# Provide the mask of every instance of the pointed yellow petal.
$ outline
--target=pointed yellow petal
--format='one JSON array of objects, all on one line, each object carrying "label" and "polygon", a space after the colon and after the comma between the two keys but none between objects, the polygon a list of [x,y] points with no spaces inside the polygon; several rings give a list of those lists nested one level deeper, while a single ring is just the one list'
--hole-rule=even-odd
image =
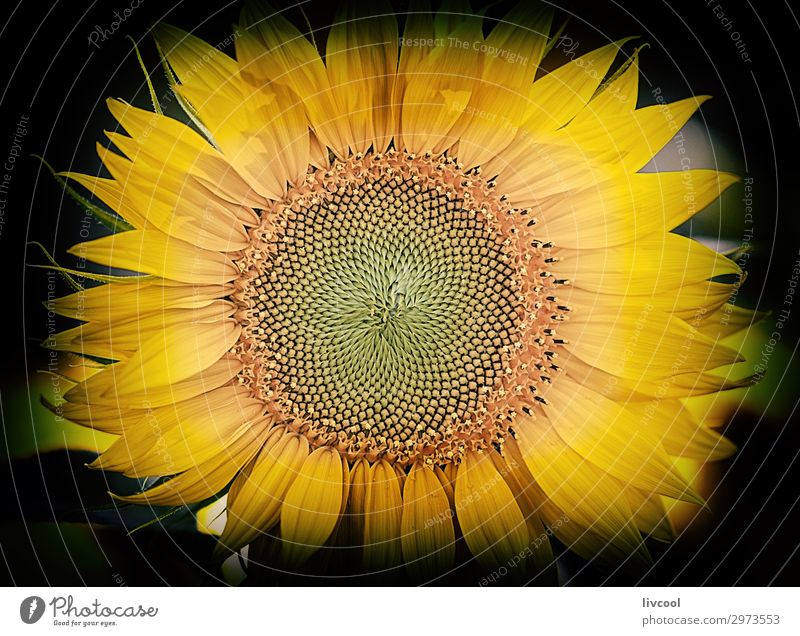
[{"label": "pointed yellow petal", "polygon": [[350,489],[347,507],[343,516],[342,523],[345,540],[348,545],[360,546],[364,545],[364,534],[367,484],[369,479],[370,466],[368,460],[363,459],[357,460],[350,471]]},{"label": "pointed yellow petal", "polygon": [[632,38],[626,38],[590,52],[561,66],[534,82],[529,90],[528,101],[528,116],[524,124],[525,130],[530,134],[543,130],[556,130],[571,120],[589,101],[606,75],[621,47]]},{"label": "pointed yellow petal", "polygon": [[474,47],[449,47],[449,41],[482,43],[481,18],[461,13],[449,20],[448,15],[439,13],[435,23],[435,46],[425,48],[424,54],[405,66],[403,102],[401,116],[401,145],[413,153],[431,152],[442,152],[457,141],[457,136],[450,131],[467,109],[473,92],[477,90],[481,71],[481,63],[478,50]]},{"label": "pointed yellow petal", "polygon": [[603,545],[592,546],[598,551],[607,545],[613,548],[624,559],[630,556],[644,564],[649,563],[649,556],[633,520],[621,483],[611,477],[582,457],[563,442],[554,429],[544,418],[532,419],[524,417],[517,419],[515,429],[519,436],[519,447],[528,470],[547,496],[567,516],[569,523],[563,524],[565,529],[575,530],[576,525],[590,528],[603,541]]},{"label": "pointed yellow petal", "polygon": [[568,376],[583,386],[620,402],[626,402],[630,400],[646,400],[650,398],[676,398],[711,395],[732,388],[743,386],[742,382],[708,373],[686,372],[669,376],[669,381],[665,383],[665,378],[653,377],[621,377],[589,365],[566,351],[560,351],[560,358]]},{"label": "pointed yellow petal", "polygon": [[256,193],[216,149],[190,127],[177,120],[129,105],[119,100],[108,100],[107,104],[113,116],[131,137],[126,148],[117,143],[121,136],[114,137],[115,144],[133,161],[146,163],[160,173],[164,171],[175,171],[192,176],[209,188],[211,192],[235,205],[262,209],[266,204],[265,199]]},{"label": "pointed yellow petal", "polygon": [[195,375],[208,368],[221,359],[237,340],[242,326],[233,319],[205,323],[173,325],[161,332],[157,332],[144,340],[135,355],[124,362],[108,365],[103,372],[87,380],[82,387],[89,393],[99,392],[99,399],[134,394],[152,389],[174,385]]},{"label": "pointed yellow petal", "polygon": [[[507,439],[504,448],[509,454],[509,465],[513,471],[520,473],[519,482],[527,485],[526,491],[530,492],[537,511],[548,530],[569,549],[588,561],[604,564],[614,569],[619,568],[621,563],[624,570],[635,576],[641,576],[650,567],[651,563],[646,550],[631,553],[626,541],[616,541],[610,539],[606,528],[597,524],[590,516],[572,514],[567,511],[572,508],[568,498],[551,498],[534,479],[520,450],[526,443],[520,439],[519,445],[514,439]],[[612,495],[608,500],[617,502],[618,492],[624,490],[623,485],[608,477],[609,482],[604,485]],[[638,537],[636,529],[632,526],[633,536]],[[623,514],[627,502],[622,502]]]},{"label": "pointed yellow petal", "polygon": [[185,31],[162,22],[153,27],[153,34],[156,39],[179,80],[196,83],[224,94],[235,100],[239,95],[234,80],[238,73],[238,65],[236,61],[201,39]]},{"label": "pointed yellow petal", "polygon": [[[234,356],[224,356],[216,362],[185,379],[173,384],[155,386],[151,384],[145,384],[138,390],[133,390],[129,393],[123,394],[106,391],[109,383],[105,381],[90,385],[87,380],[68,391],[64,396],[68,401],[81,404],[112,406],[129,409],[154,408],[168,405],[190,399],[224,385],[237,375],[242,369],[242,363]],[[103,373],[111,371],[105,365]]]},{"label": "pointed yellow petal", "polygon": [[212,194],[203,185],[184,174],[169,170],[157,171],[143,162],[133,162],[110,151],[98,144],[98,153],[106,166],[122,188],[122,209],[136,211],[136,218],[144,221],[140,229],[157,229],[172,237],[178,238],[198,247],[214,251],[233,252],[247,247],[249,240],[241,221],[237,219],[235,211],[230,204]]},{"label": "pointed yellow petal", "polygon": [[624,483],[628,483],[648,492],[653,492],[700,504],[704,503],[672,467],[669,459],[661,447],[659,436],[651,428],[649,419],[642,416],[646,408],[657,410],[661,405],[657,402],[648,403],[640,409],[629,408],[581,386],[563,375],[547,389],[546,398],[550,403],[543,411],[563,441],[581,456]]},{"label": "pointed yellow petal", "polygon": [[224,451],[203,464],[196,466],[157,486],[141,493],[129,496],[116,496],[115,498],[130,503],[146,503],[152,505],[182,505],[202,501],[217,494],[232,480],[236,473],[247,465],[263,443],[270,426],[270,419],[257,422],[251,422],[242,427],[239,434]]},{"label": "pointed yellow petal", "polygon": [[574,287],[609,294],[636,295],[648,295],[659,294],[674,288],[724,275],[739,275],[741,271],[735,262],[691,239],[671,233],[659,233],[639,238],[627,244],[604,249],[582,250],[561,249],[558,253],[559,261],[549,268],[559,277],[569,279]]},{"label": "pointed yellow petal", "polygon": [[674,539],[675,533],[661,496],[630,487],[625,492],[636,524],[641,532],[659,541],[670,542]]},{"label": "pointed yellow petal", "polygon": [[672,139],[676,136],[687,121],[708,98],[707,96],[697,96],[671,103],[645,107],[631,112],[623,112],[614,116],[601,115],[593,111],[591,104],[561,132],[577,147],[600,149],[594,156],[599,160],[617,163],[631,173],[638,171]]},{"label": "pointed yellow petal", "polygon": [[[568,340],[563,348],[584,362],[616,376],[635,380],[663,378],[686,373],[698,373],[743,360],[737,351],[705,336],[695,327],[673,315],[656,309],[645,300],[636,302],[634,297],[624,297],[624,306],[603,305],[589,306],[574,304],[572,319],[559,327],[558,332]],[[605,296],[600,299],[610,303],[611,296]]]},{"label": "pointed yellow petal", "polygon": [[113,234],[91,241],[77,244],[68,250],[69,253],[103,265],[151,274],[182,282],[206,285],[222,284],[234,280],[238,275],[238,271],[230,259],[223,254],[202,249],[154,230],[133,230]]},{"label": "pointed yellow petal", "polygon": [[739,180],[737,176],[710,170],[692,170],[683,172],[641,173],[628,175],[601,183],[592,183],[589,187],[553,202],[541,205],[537,211],[541,221],[540,239],[552,241],[559,246],[576,249],[602,248],[632,241],[639,236],[673,229],[699,212],[721,195],[724,190]]},{"label": "pointed yellow petal", "polygon": [[588,117],[604,118],[613,117],[625,113],[631,113],[635,111],[638,97],[639,73],[638,57],[641,49],[636,49],[629,59],[605,82],[583,110],[578,113],[570,125],[580,124]]},{"label": "pointed yellow petal", "polygon": [[[558,575],[552,547],[549,539],[550,535],[544,526],[546,497],[540,487],[536,484],[526,467],[516,442],[512,439],[504,445],[504,456],[502,457],[497,453],[490,453],[497,470],[509,486],[522,513],[527,526],[529,541],[523,552],[524,563],[523,568],[530,577],[526,584],[535,585],[558,585]],[[558,519],[557,515],[550,518],[548,523],[561,525],[563,521]]]},{"label": "pointed yellow petal", "polygon": [[[655,410],[649,402],[630,404],[628,408],[636,413],[654,429],[654,433],[659,437],[665,451],[673,456],[697,459],[704,461],[713,461],[723,459],[736,453],[736,447],[732,442],[702,423],[678,400],[663,399],[660,408]],[[733,410],[726,404],[722,410],[728,414]]]},{"label": "pointed yellow petal", "polygon": [[526,98],[547,44],[553,11],[548,7],[540,6],[531,8],[530,4],[520,3],[496,24],[480,48],[481,75],[464,113],[454,127],[451,134],[458,139],[458,160],[467,168],[483,164],[503,152],[513,139],[528,114]]},{"label": "pointed yellow petal", "polygon": [[70,351],[86,355],[113,360],[125,360],[131,357],[151,335],[181,323],[192,322],[205,322],[229,317],[236,308],[231,302],[218,300],[201,307],[188,309],[164,309],[159,313],[143,314],[137,318],[110,323],[104,322],[89,322],[56,334],[48,338],[43,344],[46,348],[63,351]]},{"label": "pointed yellow petal", "polygon": [[223,453],[242,425],[257,418],[263,412],[263,406],[259,401],[249,397],[246,390],[235,387],[224,387],[190,401],[149,411],[136,426],[128,426],[123,437],[91,464],[92,468],[122,472],[129,477],[143,477],[176,474],[208,461],[218,454]]},{"label": "pointed yellow petal", "polygon": [[187,309],[203,307],[230,294],[234,288],[229,285],[194,285],[164,286],[153,282],[128,284],[124,283],[111,283],[88,288],[47,302],[48,309],[66,317],[87,321],[96,321],[109,323],[132,318],[152,312],[170,309]]}]

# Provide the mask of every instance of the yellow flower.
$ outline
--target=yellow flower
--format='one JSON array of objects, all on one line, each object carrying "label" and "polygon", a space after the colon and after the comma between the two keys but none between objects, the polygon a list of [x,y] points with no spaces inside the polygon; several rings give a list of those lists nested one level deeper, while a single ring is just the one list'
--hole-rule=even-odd
[{"label": "yellow flower", "polygon": [[461,540],[484,569],[511,568],[539,581],[555,581],[552,536],[583,557],[643,571],[649,558],[642,536],[671,540],[668,501],[702,502],[678,462],[717,459],[733,452],[733,445],[712,429],[725,417],[721,402],[706,397],[735,386],[723,370],[740,358],[720,341],[747,324],[752,314],[727,303],[742,273],[731,259],[670,231],[717,198],[737,177],[712,170],[640,172],[704,101],[701,97],[636,109],[639,67],[636,52],[608,77],[624,39],[537,75],[541,61],[554,44],[551,11],[522,4],[484,33],[484,20],[456,2],[449,12],[409,14],[402,35],[388,8],[371,17],[344,11],[331,29],[324,54],[284,17],[244,10],[234,35],[235,59],[187,33],[161,24],[154,31],[178,100],[195,126],[112,99],[107,105],[127,134],[107,133],[117,152],[98,146],[110,179],[67,173],[122,216],[132,228],[77,245],[71,253],[95,263],[137,272],[56,300],[54,310],[85,322],[56,336],[51,347],[84,355],[84,376],[76,380],[59,412],[79,423],[121,436],[92,466],[133,476],[167,478],[125,502],[178,506],[227,494],[227,520],[220,538],[220,554],[260,541],[271,542],[273,559],[288,568],[300,568],[325,545],[353,546],[367,572],[404,566],[417,581],[449,571]]}]

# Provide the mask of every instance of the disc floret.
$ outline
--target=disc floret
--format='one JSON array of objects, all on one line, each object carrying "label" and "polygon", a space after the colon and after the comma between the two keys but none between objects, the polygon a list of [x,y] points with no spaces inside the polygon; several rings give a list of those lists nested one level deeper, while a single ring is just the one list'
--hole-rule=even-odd
[{"label": "disc floret", "polygon": [[536,393],[558,368],[552,361],[559,343],[555,328],[568,308],[559,304],[556,289],[567,281],[555,279],[546,269],[555,258],[552,245],[534,237],[536,221],[529,209],[514,209],[477,170],[465,171],[454,158],[389,151],[335,160],[328,169],[314,169],[282,199],[261,212],[261,224],[250,232],[252,244],[236,259],[242,273],[234,296],[245,328],[235,351],[245,365],[242,379],[278,419],[308,438],[313,446],[335,446],[349,458],[385,459],[403,464],[419,460],[440,464],[458,461],[466,451],[504,443],[515,412],[545,401]]}]

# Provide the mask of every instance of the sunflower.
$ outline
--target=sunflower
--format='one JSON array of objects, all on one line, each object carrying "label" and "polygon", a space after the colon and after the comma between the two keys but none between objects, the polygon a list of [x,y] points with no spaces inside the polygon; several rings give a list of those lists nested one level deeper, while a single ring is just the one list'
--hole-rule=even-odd
[{"label": "sunflower", "polygon": [[156,484],[121,501],[172,507],[224,498],[225,521],[217,551],[223,556],[266,541],[264,553],[283,568],[302,571],[327,546],[348,547],[365,573],[405,567],[415,581],[429,580],[452,569],[461,544],[485,571],[523,573],[524,580],[555,581],[554,550],[563,545],[586,559],[642,574],[651,563],[644,539],[672,540],[672,502],[704,503],[683,464],[727,457],[735,447],[714,430],[726,417],[721,392],[739,385],[726,371],[741,358],[724,340],[751,322],[751,313],[728,302],[742,274],[733,260],[671,231],[712,202],[738,178],[715,170],[642,171],[704,101],[704,97],[638,108],[638,49],[615,65],[627,40],[616,41],[544,72],[541,62],[559,40],[550,9],[523,3],[492,23],[455,0],[437,12],[410,10],[401,33],[391,9],[379,5],[368,14],[344,7],[329,31],[324,52],[280,13],[246,7],[234,34],[235,58],[179,29],[161,24],[153,30],[173,92],[192,125],[165,116],[156,100],[153,112],[113,99],[107,105],[125,133],[107,132],[115,150],[97,146],[111,179],[63,172],[119,214],[121,230],[71,248],[78,258],[136,275],[94,275],[102,283],[58,299],[52,309],[83,322],[50,340],[48,346],[80,355],[79,373],[58,412],[78,423],[121,436],[91,465]]}]

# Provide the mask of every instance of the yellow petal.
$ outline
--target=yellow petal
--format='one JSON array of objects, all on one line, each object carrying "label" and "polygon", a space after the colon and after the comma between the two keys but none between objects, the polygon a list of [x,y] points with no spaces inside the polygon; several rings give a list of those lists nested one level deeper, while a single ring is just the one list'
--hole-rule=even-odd
[{"label": "yellow petal", "polygon": [[434,40],[434,34],[433,15],[428,0],[409,0],[408,13],[405,18],[405,27],[401,41],[397,75],[394,88],[393,103],[395,111],[395,119],[399,124],[404,94],[408,83],[420,69],[428,52],[424,46],[414,45],[414,41],[426,43]]},{"label": "yellow petal", "polygon": [[300,566],[328,540],[339,522],[343,503],[343,498],[346,494],[344,486],[346,468],[338,451],[330,447],[321,447],[309,455],[287,493],[281,510],[280,525],[284,557],[291,566]]},{"label": "yellow petal", "polygon": [[348,114],[352,136],[353,151],[365,152],[371,145],[375,152],[383,152],[388,146],[394,132],[394,123],[392,99],[398,58],[398,35],[397,22],[389,4],[380,0],[371,3],[367,12],[355,2],[342,4],[328,36],[325,62],[333,92],[340,107]]},{"label": "yellow petal", "polygon": [[[606,247],[628,242],[639,236],[673,229],[699,212],[721,195],[725,189],[739,180],[737,176],[710,170],[692,170],[683,172],[638,173],[595,184],[551,203],[542,204],[537,211],[541,221],[540,238],[568,248],[587,249]],[[537,188],[537,184],[531,183],[531,188]]]},{"label": "yellow petal", "polygon": [[57,173],[57,176],[75,181],[80,184],[112,209],[136,229],[143,229],[148,223],[140,211],[133,207],[130,202],[124,195],[124,185],[113,179],[107,179],[68,171]]},{"label": "yellow petal", "polygon": [[108,170],[122,187],[120,207],[130,215],[130,210],[135,210],[135,216],[141,229],[158,229],[166,234],[207,250],[229,252],[240,250],[248,246],[249,240],[241,221],[237,219],[235,207],[212,194],[207,188],[185,174],[171,170],[157,171],[144,162],[131,161],[112,152],[98,144],[98,153]]},{"label": "yellow petal", "polygon": [[666,542],[671,542],[675,536],[675,532],[672,526],[661,496],[630,487],[625,492],[636,524],[641,532],[655,539]]},{"label": "yellow petal", "polygon": [[137,424],[126,427],[122,438],[89,465],[93,468],[122,472],[129,477],[143,477],[175,474],[189,469],[196,465],[204,463],[225,450],[242,425],[259,417],[263,411],[263,404],[249,396],[246,390],[235,387],[224,387],[203,395],[197,399],[148,411]]},{"label": "yellow petal", "polygon": [[365,511],[367,484],[369,480],[370,465],[368,461],[362,458],[354,463],[350,472],[350,489],[347,507],[343,516],[342,523],[346,543],[350,545],[362,546],[364,542]]},{"label": "yellow petal", "polygon": [[[649,556],[645,550],[632,555],[626,542],[610,540],[606,528],[600,526],[589,516],[571,514],[567,512],[570,506],[568,497],[557,500],[550,497],[536,481],[530,471],[520,449],[526,443],[521,440],[519,444],[513,439],[507,439],[503,449],[510,454],[508,464],[514,472],[519,472],[518,482],[526,485],[537,512],[550,533],[569,549],[588,561],[604,564],[614,569],[621,567],[632,575],[641,576],[650,566]],[[610,482],[605,484],[614,495],[609,499],[614,500],[625,487],[609,477]],[[551,576],[556,576],[551,567]]]},{"label": "yellow petal", "polygon": [[[673,315],[657,310],[645,300],[637,301],[635,297],[620,297],[602,296],[595,306],[572,304],[574,310],[569,321],[559,326],[558,333],[569,341],[562,347],[583,362],[616,376],[637,380],[669,377],[686,373],[699,373],[742,360],[737,351],[709,338],[692,325]],[[611,298],[619,298],[625,305],[612,306]]]},{"label": "yellow petal", "polygon": [[[234,356],[224,356],[208,367],[181,381],[174,384],[157,386],[146,384],[141,389],[125,394],[106,392],[108,386],[106,382],[90,385],[85,381],[64,394],[65,399],[73,403],[112,406],[129,409],[154,408],[168,405],[190,399],[224,385],[240,373],[242,366],[241,362]],[[104,373],[108,372],[104,365]]]},{"label": "yellow petal", "polygon": [[[664,450],[671,455],[709,461],[719,460],[730,456],[736,452],[736,445],[697,419],[688,408],[684,407],[678,399],[662,399],[659,409],[654,409],[650,403],[646,402],[631,404],[627,407],[640,416],[659,438]],[[726,404],[723,410],[728,415],[733,410]]]},{"label": "yellow petal", "polygon": [[542,418],[534,420],[524,417],[516,419],[515,429],[519,437],[519,447],[528,470],[550,500],[566,515],[569,522],[562,525],[567,532],[574,530],[578,525],[591,528],[596,536],[602,540],[603,544],[594,546],[597,551],[608,546],[624,559],[630,557],[644,565],[649,563],[649,556],[635,525],[621,484],[567,446],[548,422]]},{"label": "yellow petal", "polygon": [[[120,145],[120,136],[113,137],[114,142],[133,161],[146,163],[158,172],[175,171],[189,175],[201,182],[218,196],[237,206],[248,206],[253,209],[266,207],[266,200],[255,192],[218,151],[190,127],[177,120],[129,105],[119,100],[108,100],[107,104],[112,114],[131,137],[125,148]],[[248,217],[253,220],[251,209]]]},{"label": "yellow petal", "polygon": [[72,351],[80,354],[115,360],[125,360],[132,356],[139,348],[143,342],[153,334],[180,323],[193,322],[206,322],[229,317],[235,309],[234,305],[227,301],[218,300],[201,307],[189,309],[164,309],[159,313],[143,314],[137,318],[110,323],[104,322],[92,322],[55,334],[44,341],[43,346],[50,349],[64,351]]},{"label": "yellow petal", "polygon": [[458,138],[458,160],[467,168],[483,164],[503,152],[515,137],[527,114],[526,98],[547,44],[553,11],[548,7],[532,7],[528,4],[520,3],[495,25],[484,43],[479,43],[481,71],[480,79],[462,116],[453,128],[452,135]]},{"label": "yellow petal", "polygon": [[135,355],[123,362],[108,365],[102,372],[86,381],[83,386],[87,393],[99,393],[99,398],[135,394],[153,389],[174,385],[195,375],[212,366],[236,343],[242,326],[233,319],[205,323],[172,325],[161,332],[155,333],[144,340]]},{"label": "yellow petal", "polygon": [[543,130],[556,130],[571,120],[588,103],[604,78],[623,45],[632,38],[626,38],[590,52],[561,66],[534,82],[529,90],[528,99],[528,115],[523,128],[530,134]]},{"label": "yellow petal", "polygon": [[563,350],[559,355],[568,376],[585,387],[607,396],[608,398],[622,402],[633,400],[646,400],[650,398],[678,398],[709,395],[747,384],[710,373],[685,372],[670,376],[668,382],[663,378],[629,377],[620,377],[589,365]]},{"label": "yellow petal", "polygon": [[636,49],[629,59],[607,80],[603,84],[591,99],[585,108],[577,114],[571,125],[575,125],[585,121],[585,117],[605,118],[635,111],[638,97],[639,73],[638,55],[641,49]]},{"label": "yellow petal", "polygon": [[224,94],[235,100],[240,94],[234,81],[238,75],[238,66],[237,62],[216,48],[197,37],[180,29],[164,23],[159,23],[153,29],[153,34],[178,78],[182,81],[196,83]]},{"label": "yellow petal", "polygon": [[431,469],[420,464],[415,464],[411,469],[405,484],[403,495],[403,510],[401,524],[401,539],[404,562],[411,576],[420,581],[428,581],[433,577],[447,572],[452,566],[455,554],[455,538],[453,522],[454,514],[438,478]]},{"label": "yellow petal", "polygon": [[485,567],[509,566],[516,558],[523,559],[529,538],[525,520],[510,489],[496,468],[489,454],[470,451],[465,454],[458,471],[455,490],[456,512],[468,547],[477,560]]},{"label": "yellow petal", "polygon": [[631,112],[623,111],[619,114],[611,116],[599,114],[593,110],[591,104],[570,123],[561,133],[569,138],[569,142],[579,147],[602,149],[594,156],[601,160],[618,163],[630,173],[638,171],[672,139],[676,136],[684,125],[703,103],[708,100],[709,96],[696,96],[671,103],[645,107]]},{"label": "yellow petal", "polygon": [[562,249],[558,251],[559,262],[553,263],[550,269],[559,278],[569,279],[574,287],[609,294],[636,295],[652,295],[693,283],[724,275],[739,275],[741,271],[735,262],[695,241],[672,233],[660,233],[639,238],[623,245],[604,249],[582,250]]},{"label": "yellow petal", "polygon": [[579,307],[587,311],[598,310],[599,314],[619,313],[621,307],[646,319],[651,315],[671,314],[696,328],[706,336],[709,329],[708,320],[726,322],[730,317],[723,318],[720,311],[742,280],[743,275],[728,284],[714,280],[697,280],[671,289],[654,293],[645,293],[646,285],[638,286],[639,294],[615,293],[599,293],[586,290],[576,285],[569,285],[561,289],[558,298],[562,303],[574,308]]},{"label": "yellow petal", "polygon": [[372,466],[367,484],[364,506],[365,512],[364,535],[364,565],[375,573],[396,566],[401,560],[400,531],[403,503],[400,487],[393,467],[385,461],[381,460]]},{"label": "yellow petal", "polygon": [[118,405],[105,405],[95,404],[91,405],[68,402],[63,402],[56,407],[56,413],[66,419],[90,428],[113,434],[122,434],[126,424],[138,421],[143,415],[144,411],[133,412]]},{"label": "yellow petal", "polygon": [[151,274],[182,282],[204,285],[222,284],[234,280],[238,275],[238,271],[230,259],[223,254],[202,249],[154,230],[133,230],[113,234],[91,241],[77,244],[68,250],[69,253],[103,265]]},{"label": "yellow petal", "polygon": [[[467,109],[473,92],[477,90],[482,66],[478,49],[472,46],[450,46],[451,41],[481,44],[483,40],[480,18],[461,12],[450,16],[443,7],[435,22],[435,45],[421,47],[424,51],[423,56],[416,56],[405,65],[403,102],[401,116],[401,145],[413,153],[442,152],[458,140],[451,130]],[[420,38],[407,30],[405,35],[413,40]]]},{"label": "yellow petal", "polygon": [[569,377],[561,376],[546,392],[546,399],[551,403],[542,410],[560,437],[569,447],[604,471],[622,481],[644,490],[702,504],[702,500],[693,492],[677,471],[673,470],[669,459],[661,447],[661,440],[651,425],[652,416],[645,417],[648,408],[656,413],[662,407],[659,402],[643,403],[636,408],[613,401],[572,381]]},{"label": "yellow petal", "polygon": [[[504,456],[494,453],[489,453],[497,470],[511,489],[525,520],[528,532],[529,541],[523,553],[524,569],[530,577],[526,584],[533,585],[549,585],[558,584],[558,574],[552,548],[549,537],[553,530],[547,531],[544,526],[546,497],[541,489],[531,476],[525,465],[516,443],[513,439],[503,445]],[[556,514],[549,518],[548,523],[562,525],[563,521]]]},{"label": "yellow petal", "polygon": [[252,541],[256,537],[272,528],[280,518],[282,504],[289,488],[299,473],[308,455],[308,444],[305,437],[287,432],[280,426],[268,439],[248,474],[242,473],[236,479],[229,495],[228,514],[226,526],[219,542],[231,550],[236,550]]},{"label": "yellow petal", "polygon": [[47,308],[63,316],[79,320],[110,322],[131,318],[151,312],[182,308],[198,308],[208,305],[216,299],[225,297],[233,291],[233,287],[228,285],[194,285],[164,286],[154,282],[112,283],[88,288],[47,302]]},{"label": "yellow petal", "polygon": [[258,422],[253,422],[241,427],[240,433],[224,451],[203,464],[196,466],[157,486],[141,493],[129,496],[114,496],[118,499],[130,503],[145,503],[153,505],[182,505],[202,501],[219,493],[252,458],[263,443],[270,426],[269,419]]},{"label": "yellow petal", "polygon": [[266,20],[251,7],[245,5],[241,17],[242,26],[256,37],[263,53],[246,60],[247,67],[254,79],[269,88],[273,83],[286,88],[303,101],[308,121],[321,142],[330,148],[340,157],[346,156],[352,138],[347,112],[340,109],[331,88],[326,69],[316,49],[291,22],[278,13],[272,13]]}]

